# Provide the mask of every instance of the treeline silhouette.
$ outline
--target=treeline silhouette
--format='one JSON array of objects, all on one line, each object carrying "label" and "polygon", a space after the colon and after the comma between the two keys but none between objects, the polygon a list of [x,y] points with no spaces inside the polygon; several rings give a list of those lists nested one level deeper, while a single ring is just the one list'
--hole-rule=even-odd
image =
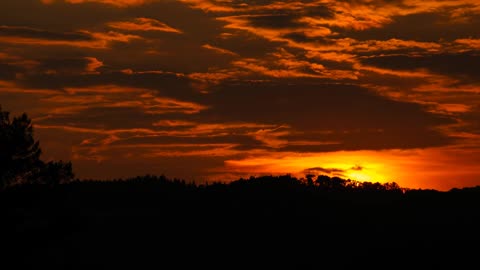
[{"label": "treeline silhouette", "polygon": [[94,268],[125,269],[185,269],[192,268],[241,269],[274,268],[303,269],[352,269],[358,267],[373,269],[403,269],[407,267],[436,269],[450,263],[457,269],[476,263],[478,256],[478,230],[480,223],[480,187],[457,189],[448,192],[406,189],[384,184],[360,183],[343,179],[320,176],[313,183],[287,175],[256,177],[225,183],[214,183],[198,185],[165,176],[148,176],[112,181],[74,181],[60,185],[30,184],[18,185],[2,191],[0,199],[4,237],[2,242],[10,251],[7,259],[13,260],[16,269],[33,269],[39,266],[51,269],[90,269]]},{"label": "treeline silhouette", "polygon": [[41,161],[39,144],[33,138],[31,122],[26,115],[12,121],[2,112],[0,135],[2,188],[0,192],[0,216],[2,256],[0,263],[8,269],[254,269],[442,269],[449,265],[451,269],[469,269],[478,264],[480,212],[480,186],[443,191],[404,188],[395,183],[370,183],[336,177],[307,175],[302,179],[290,175],[251,177],[230,182],[192,183],[179,179],[150,175],[108,181],[74,179],[71,163]]}]

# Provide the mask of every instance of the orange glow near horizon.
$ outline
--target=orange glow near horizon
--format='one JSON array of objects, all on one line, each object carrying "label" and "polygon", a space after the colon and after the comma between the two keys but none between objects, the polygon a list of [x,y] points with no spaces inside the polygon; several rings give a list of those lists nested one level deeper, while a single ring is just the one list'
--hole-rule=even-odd
[{"label": "orange glow near horizon", "polygon": [[32,120],[46,160],[71,160],[78,178],[110,179],[149,173],[189,179],[235,179],[241,176],[290,173],[303,178],[306,173],[321,174],[372,182],[396,182],[405,188],[446,189],[480,185],[480,36],[475,29],[480,29],[480,2],[476,0],[387,1],[383,0],[344,1],[332,0],[274,0],[270,1],[224,0],[31,0],[27,1],[0,1],[0,106],[14,116],[26,112]]},{"label": "orange glow near horizon", "polygon": [[[290,173],[297,177],[303,177],[307,174],[306,169],[322,167],[325,171],[319,171],[317,175],[339,176],[343,178],[361,181],[386,183],[387,182],[397,182],[401,187],[427,189],[431,188],[445,191],[459,186],[457,182],[475,182],[475,173],[477,169],[477,164],[475,160],[469,160],[472,154],[468,151],[464,152],[451,149],[433,148],[435,149],[393,150],[371,151],[343,151],[319,154],[287,154],[281,157],[274,156],[258,158],[253,157],[240,160],[230,160],[226,162],[228,168],[238,172],[247,172],[255,174],[272,174],[276,175]],[[457,171],[453,171],[448,167],[451,162],[457,162],[463,160]],[[328,170],[338,170],[332,173],[325,172]]]}]

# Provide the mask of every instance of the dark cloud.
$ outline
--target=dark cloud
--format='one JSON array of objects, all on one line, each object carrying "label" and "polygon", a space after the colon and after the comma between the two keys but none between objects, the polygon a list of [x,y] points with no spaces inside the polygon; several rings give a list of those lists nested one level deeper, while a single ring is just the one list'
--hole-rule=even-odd
[{"label": "dark cloud", "polygon": [[453,21],[451,17],[451,11],[447,10],[439,10],[435,12],[416,13],[403,16],[396,16],[392,17],[392,22],[387,24],[382,27],[371,28],[358,31],[333,27],[333,30],[337,31],[344,37],[348,37],[360,40],[386,40],[396,38],[396,39],[411,40],[430,42],[437,42],[441,40],[448,41],[454,41],[455,39],[468,37],[479,38],[480,36],[476,30],[480,27],[480,20],[477,15],[472,17],[467,21]]},{"label": "dark cloud", "polygon": [[476,105],[469,111],[461,114],[459,117],[462,121],[465,124],[454,129],[458,132],[466,132],[469,134],[471,134],[472,138],[476,138],[474,137],[480,135],[480,105]]},{"label": "dark cloud", "polygon": [[[208,145],[223,144],[228,144],[253,145],[258,144],[258,141],[249,136],[243,135],[217,135],[217,136],[210,134],[206,136],[197,135],[195,136],[189,136],[187,134],[179,136],[149,136],[143,137],[129,138],[113,143],[112,146],[119,145],[137,145],[141,144],[164,145],[174,145],[178,144],[191,145],[191,146],[208,144]],[[213,146],[209,146],[210,148]]]},{"label": "dark cloud", "polygon": [[346,171],[346,170],[335,168],[330,168],[316,167],[312,167],[314,168],[309,168],[304,170],[304,173],[307,174],[312,174],[316,175],[319,174],[325,174],[337,176],[343,176]]},{"label": "dark cloud", "polygon": [[0,80],[14,80],[16,76],[17,73],[23,71],[23,69],[9,64],[4,63],[0,63]]},{"label": "dark cloud", "polygon": [[[58,1],[46,4],[39,0],[4,0],[0,5],[0,99],[5,108],[17,112],[26,111],[34,117],[47,159],[72,159],[80,176],[131,176],[147,173],[166,173],[177,177],[206,176],[224,172],[223,163],[226,159],[243,159],[265,155],[273,159],[294,153],[328,155],[335,151],[409,149],[454,148],[466,140],[473,146],[480,131],[478,101],[480,19],[477,6],[471,1],[439,1],[434,8],[422,2],[405,4],[397,0],[293,1],[260,0],[204,1],[151,1],[123,6],[97,1],[72,2]],[[336,174],[362,170],[362,174],[370,173],[368,163],[348,169],[315,167],[308,169],[319,173]],[[158,31],[146,31],[150,22]]]},{"label": "dark cloud", "polygon": [[[69,73],[77,75],[86,72],[94,72],[98,68],[102,66],[101,62],[93,58],[83,57],[72,57],[68,58],[56,58],[38,59],[39,64],[36,68],[43,72],[48,72]],[[95,65],[98,64],[98,66]]]},{"label": "dark cloud", "polygon": [[[455,143],[455,138],[450,137],[439,131],[427,127],[405,128],[386,128],[382,130],[375,131],[362,129],[352,131],[340,132],[334,132],[330,134],[322,135],[323,134],[311,135],[306,134],[299,136],[292,135],[281,137],[281,139],[285,139],[292,142],[299,140],[309,140],[311,144],[298,145],[292,144],[274,150],[279,151],[306,152],[327,152],[343,150],[348,150],[352,151],[359,150],[375,150],[398,149],[407,149],[431,147],[449,145]],[[317,144],[317,143],[327,142],[324,144]]]},{"label": "dark cloud", "polygon": [[6,0],[1,3],[0,15],[1,23],[5,25],[24,26],[29,26],[42,29],[48,29],[52,31],[71,31],[75,29],[91,28],[91,27],[118,17],[125,13],[120,9],[113,9],[108,6],[95,3],[87,3],[80,5],[74,5],[61,1],[56,1],[52,4],[46,5],[39,0]]},{"label": "dark cloud", "polygon": [[451,76],[454,76],[460,79],[466,79],[467,81],[476,82],[480,79],[480,52],[465,52],[463,53],[448,53],[427,55],[411,56],[402,55],[382,56],[366,58],[361,61],[365,64],[389,69],[404,70],[427,69],[435,73]]},{"label": "dark cloud", "polygon": [[[412,103],[395,101],[375,95],[366,89],[351,85],[321,84],[305,84],[298,81],[290,86],[287,82],[278,84],[263,83],[222,84],[209,94],[201,94],[191,88],[188,79],[170,75],[134,75],[118,74],[109,76],[89,75],[59,83],[61,87],[81,87],[87,89],[102,81],[114,82],[119,85],[152,89],[157,97],[167,97],[199,104],[206,107],[203,111],[192,114],[176,113],[148,114],[142,106],[132,107],[107,108],[107,104],[95,105],[91,104],[74,114],[57,115],[55,118],[43,120],[43,125],[59,125],[69,123],[81,127],[101,128],[106,129],[151,128],[156,121],[175,119],[199,124],[204,123],[246,123],[269,124],[279,127],[286,126],[288,134],[279,135],[278,139],[286,141],[284,145],[270,146],[251,137],[239,136],[216,137],[223,143],[237,144],[236,150],[265,149],[272,151],[323,152],[341,150],[353,150],[430,147],[450,144],[453,140],[434,128],[454,122],[452,119],[426,112],[422,106]],[[98,95],[94,92],[89,94],[83,94],[85,101]],[[214,139],[200,136],[198,140],[214,141]],[[295,144],[299,141],[305,141],[311,143]],[[174,129],[180,131],[186,127],[178,127]],[[161,142],[160,137],[153,137],[148,140],[156,138]],[[53,81],[50,76],[46,81]],[[33,85],[39,85],[38,81]]]},{"label": "dark cloud", "polygon": [[14,26],[0,26],[0,36],[37,39],[45,39],[55,41],[91,41],[95,40],[90,34],[82,32],[55,32],[47,30],[32,28],[28,27]]},{"label": "dark cloud", "polygon": [[267,39],[253,34],[248,32],[240,31],[235,31],[230,35],[223,37],[218,38],[211,44],[221,48],[227,49],[238,54],[243,57],[248,58],[258,58],[263,57],[269,53],[270,53],[283,44],[284,43],[278,42],[273,42]]},{"label": "dark cloud", "polygon": [[297,21],[298,17],[297,15],[270,15],[252,16],[247,18],[251,26],[257,27],[277,29],[286,28],[294,28],[303,26],[304,24]]},{"label": "dark cloud", "polygon": [[198,100],[201,95],[192,85],[192,81],[186,77],[166,72],[159,71],[158,73],[140,73],[128,74],[120,72],[108,72],[100,74],[87,74],[82,76],[76,75],[35,74],[24,79],[18,82],[25,87],[32,87],[56,89],[75,88],[81,88],[94,87],[100,85],[116,85],[125,87],[144,88],[158,91],[159,95],[167,97],[177,98],[188,101],[193,100]]},{"label": "dark cloud", "polygon": [[[176,72],[206,72],[213,65],[223,67],[228,65],[229,60],[218,56],[212,56],[212,52],[202,49],[202,45],[208,44],[222,32],[224,23],[218,21],[199,10],[192,9],[178,1],[157,1],[126,8],[115,8],[109,5],[93,2],[74,4],[59,1],[46,5],[36,0],[25,0],[13,1],[7,0],[0,9],[0,25],[4,25],[8,30],[9,37],[16,38],[20,34],[31,39],[39,39],[53,41],[86,42],[98,42],[93,44],[84,43],[82,48],[59,46],[55,48],[45,46],[41,47],[26,42],[15,46],[22,47],[21,55],[27,58],[36,58],[40,55],[50,58],[62,57],[67,58],[80,55],[102,59],[110,68],[118,70],[129,69],[144,71],[149,70],[166,70]],[[112,29],[107,25],[112,22],[125,21],[131,21],[139,18],[145,18],[157,20],[175,28],[182,30],[182,34],[175,34],[160,32],[129,33],[118,29]],[[120,43],[110,31],[114,31],[121,35],[133,34],[143,39],[130,39],[128,43]],[[104,41],[100,35],[114,39]],[[110,49],[105,50],[105,41]],[[122,51],[122,58],[117,54]],[[21,16],[17,14],[26,14]]]},{"label": "dark cloud", "polygon": [[353,167],[352,166],[351,170],[358,171],[362,171],[363,169],[363,167],[359,165],[357,165]]},{"label": "dark cloud", "polygon": [[[79,109],[78,111],[68,112],[69,106],[65,106],[67,110],[65,114],[59,113],[53,118],[48,118],[39,122],[38,124],[47,125],[61,126],[68,122],[70,126],[85,128],[88,128],[104,130],[125,129],[144,128],[151,128],[154,122],[170,117],[170,118],[178,116],[174,114],[160,115],[146,114],[141,107],[135,108],[126,107],[120,108],[109,108],[104,106],[106,105],[90,108],[87,106],[94,106],[87,103],[83,109]],[[92,94],[91,98],[92,102],[96,98]]]},{"label": "dark cloud", "polygon": [[[390,130],[386,132],[375,132],[367,130],[358,130],[354,132],[338,132],[328,135],[308,135],[308,133],[299,136],[295,135],[280,136],[278,139],[285,139],[285,145],[278,147],[274,147],[259,143],[248,145],[240,145],[234,148],[240,150],[248,150],[261,149],[273,152],[319,153],[341,151],[376,150],[399,149],[408,149],[432,147],[450,145],[454,143],[456,139],[446,135],[441,132],[430,129],[420,129],[413,131],[398,130]],[[407,134],[400,137],[399,134]],[[295,142],[302,142],[300,145]]]},{"label": "dark cloud", "polygon": [[[217,122],[249,122],[289,126],[300,134],[281,135],[277,139],[286,140],[286,145],[277,147],[256,144],[239,146],[238,149],[251,149],[260,148],[274,151],[319,152],[342,150],[386,149],[397,148],[407,149],[412,148],[438,146],[450,144],[453,140],[434,128],[455,122],[454,120],[426,112],[422,106],[412,103],[395,101],[375,95],[365,89],[354,86],[327,84],[312,85],[304,84],[276,84],[260,83],[256,84],[229,85],[218,91],[205,96],[202,104],[207,104],[210,108],[190,117]],[[294,144],[298,141],[306,141],[312,143]],[[332,141],[336,143],[323,143]],[[323,133],[317,131],[328,131]]]},{"label": "dark cloud", "polygon": [[331,84],[306,84],[299,81],[271,83],[255,83],[235,85],[223,85],[221,89],[209,95],[204,96],[204,104],[212,108],[202,113],[201,117],[209,118],[223,121],[226,120],[283,124],[304,130],[333,129],[341,130],[346,129],[368,129],[395,128],[399,126],[409,129],[431,127],[452,122],[450,120],[424,112],[420,105],[412,103],[394,101],[374,94],[363,88],[353,85]]},{"label": "dark cloud", "polygon": [[326,18],[333,18],[335,14],[333,10],[329,7],[325,5],[319,4],[318,4],[314,6],[309,6],[309,7],[302,10],[300,12],[302,15],[307,16]]},{"label": "dark cloud", "polygon": [[332,45],[336,44],[334,39],[328,39],[324,37],[314,37],[308,36],[305,31],[300,31],[298,32],[291,32],[284,35],[282,36],[285,38],[295,41],[295,42],[312,43],[320,45]]},{"label": "dark cloud", "polygon": [[257,15],[246,17],[246,18],[251,26],[258,27],[275,29],[290,28],[298,28],[307,26],[308,25],[300,20],[305,16],[311,16],[325,18],[331,18],[334,16],[334,12],[325,6],[320,5],[318,6],[313,6],[300,11],[296,10],[290,10],[286,8],[276,14],[271,14]]}]

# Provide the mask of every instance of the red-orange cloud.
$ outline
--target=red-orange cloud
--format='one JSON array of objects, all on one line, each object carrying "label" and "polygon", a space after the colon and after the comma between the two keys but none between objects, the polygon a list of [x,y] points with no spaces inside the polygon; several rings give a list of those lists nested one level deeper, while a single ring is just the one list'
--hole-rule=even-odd
[{"label": "red-orange cloud", "polygon": [[107,23],[109,27],[122,30],[133,31],[155,31],[166,32],[177,33],[179,34],[183,32],[170,26],[166,24],[157,20],[148,18],[137,18],[131,21],[119,21]]},{"label": "red-orange cloud", "polygon": [[53,3],[58,1],[62,1],[73,4],[79,4],[91,2],[106,4],[112,5],[118,7],[127,7],[131,6],[142,5],[149,2],[153,2],[155,0],[41,0],[42,3],[47,4],[53,4]]},{"label": "red-orange cloud", "polygon": [[9,26],[0,26],[0,43],[21,44],[30,45],[53,46],[70,46],[83,48],[102,49],[108,48],[112,42],[120,42],[127,43],[136,39],[143,39],[139,36],[111,31],[107,32],[95,32],[87,30],[81,30],[74,32],[57,32],[29,27]]}]

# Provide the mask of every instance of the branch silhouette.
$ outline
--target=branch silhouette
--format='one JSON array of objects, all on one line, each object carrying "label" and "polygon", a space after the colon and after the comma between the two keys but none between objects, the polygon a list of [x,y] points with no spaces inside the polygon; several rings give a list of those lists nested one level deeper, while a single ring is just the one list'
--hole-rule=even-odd
[{"label": "branch silhouette", "polygon": [[0,105],[0,190],[12,185],[21,184],[46,184],[53,185],[71,181],[74,177],[71,162],[55,161],[45,162],[40,159],[42,151],[40,147],[40,143],[34,139],[33,125],[31,120],[25,112],[21,116],[10,119],[10,113],[2,110]]}]

